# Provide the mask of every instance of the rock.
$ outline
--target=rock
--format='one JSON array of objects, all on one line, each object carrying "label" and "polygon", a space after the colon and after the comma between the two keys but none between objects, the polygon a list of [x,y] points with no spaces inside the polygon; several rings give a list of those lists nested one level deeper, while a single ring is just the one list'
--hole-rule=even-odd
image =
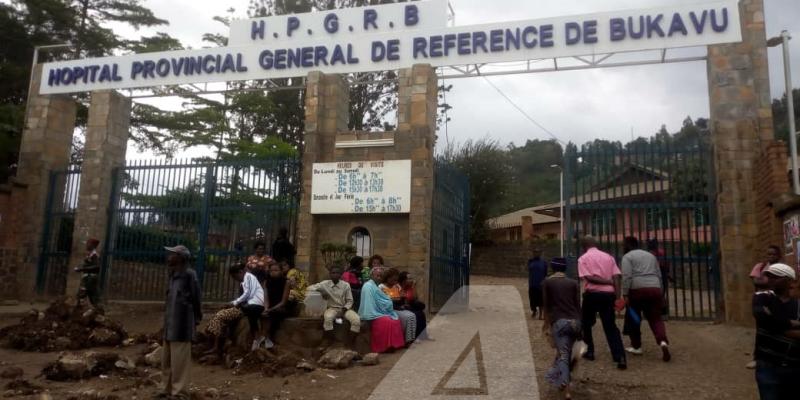
[{"label": "rock", "polygon": [[369,353],[362,357],[363,358],[361,362],[362,365],[367,366],[373,366],[379,364],[379,354],[377,353]]},{"label": "rock", "polygon": [[136,344],[136,339],[134,338],[127,338],[129,339],[125,339],[122,343],[123,346],[128,347],[133,345]]},{"label": "rock", "polygon": [[146,365],[153,367],[160,367],[162,358],[163,350],[162,346],[157,346],[154,350],[149,353],[144,357]]},{"label": "rock", "polygon": [[342,349],[333,349],[328,351],[319,359],[317,364],[323,368],[338,369],[343,369],[349,367],[353,360],[359,354],[354,351]]},{"label": "rock", "polygon": [[206,389],[204,394],[207,399],[216,399],[220,398],[220,393],[218,389],[214,388],[209,388],[207,389]]},{"label": "rock", "polygon": [[13,366],[12,366],[4,368],[1,372],[0,370],[0,377],[6,379],[16,379],[22,376],[23,376],[24,372],[21,368]]},{"label": "rock", "polygon": [[49,380],[59,381],[74,380],[79,380],[89,376],[90,369],[87,360],[83,357],[73,354],[65,354],[58,359],[57,361],[46,366],[42,372],[45,378]]},{"label": "rock", "polygon": [[6,384],[5,388],[4,397],[24,396],[28,396],[33,395],[39,393],[42,389],[40,386],[33,384],[26,380],[20,379],[16,379]]},{"label": "rock", "polygon": [[119,333],[106,328],[98,328],[93,330],[89,337],[90,341],[97,346],[115,346],[121,343],[121,338]]},{"label": "rock", "polygon": [[306,360],[302,360],[297,364],[296,368],[299,369],[309,372],[313,371],[316,369],[314,365]]},{"label": "rock", "polygon": [[108,352],[97,352],[92,351],[85,353],[84,357],[87,361],[91,375],[96,376],[110,373],[114,369],[116,362],[120,360],[119,354]]},{"label": "rock", "polygon": [[72,344],[71,340],[68,337],[60,336],[53,341],[53,345],[55,350],[58,351],[66,350],[70,348]]},{"label": "rock", "polygon": [[116,361],[114,365],[116,368],[124,370],[132,370],[136,368],[135,364],[132,360],[128,359],[121,359],[117,361]]}]

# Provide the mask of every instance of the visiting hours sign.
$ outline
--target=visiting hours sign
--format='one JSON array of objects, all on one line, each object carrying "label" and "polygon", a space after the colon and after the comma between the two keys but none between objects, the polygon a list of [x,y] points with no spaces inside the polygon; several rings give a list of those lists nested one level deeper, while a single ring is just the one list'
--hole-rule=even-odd
[{"label": "visiting hours sign", "polygon": [[584,15],[450,27],[446,26],[446,0],[427,0],[236,21],[232,23],[228,47],[146,53],[48,63],[43,66],[40,93],[47,94],[228,81],[299,77],[315,70],[333,74],[390,70],[410,67],[415,64],[429,64],[435,67],[542,59],[709,45],[742,41],[738,0],[709,1],[693,4],[647,9],[616,11]]},{"label": "visiting hours sign", "polygon": [[311,214],[388,213],[410,213],[411,160],[376,161],[320,163],[313,163],[312,177]]}]

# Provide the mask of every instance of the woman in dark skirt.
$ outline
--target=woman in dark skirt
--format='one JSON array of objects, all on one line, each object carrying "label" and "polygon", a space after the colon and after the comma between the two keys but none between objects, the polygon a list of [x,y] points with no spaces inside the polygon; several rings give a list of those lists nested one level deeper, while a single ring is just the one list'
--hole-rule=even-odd
[{"label": "woman in dark skirt", "polygon": [[418,300],[415,287],[415,282],[409,272],[403,271],[405,272],[400,273],[398,282],[401,288],[401,292],[402,304],[401,309],[407,310],[412,312],[415,314],[417,322],[416,327],[416,336],[418,340],[433,340],[425,329],[427,325],[425,311],[426,305],[422,302]]},{"label": "woman in dark skirt", "polygon": [[266,323],[268,332],[268,337],[264,344],[267,349],[274,347],[275,334],[283,320],[293,314],[295,303],[289,301],[290,284],[288,280],[284,275],[279,264],[271,264],[265,285],[267,293],[267,304],[264,313],[268,318]]}]

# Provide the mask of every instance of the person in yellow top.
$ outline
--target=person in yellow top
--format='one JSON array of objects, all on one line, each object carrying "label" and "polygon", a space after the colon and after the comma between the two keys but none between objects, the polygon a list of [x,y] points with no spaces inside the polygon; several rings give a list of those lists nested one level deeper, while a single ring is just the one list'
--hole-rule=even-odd
[{"label": "person in yellow top", "polygon": [[290,286],[289,301],[297,303],[305,301],[305,294],[308,287],[307,275],[285,261],[281,261],[280,264],[281,268],[285,275]]}]

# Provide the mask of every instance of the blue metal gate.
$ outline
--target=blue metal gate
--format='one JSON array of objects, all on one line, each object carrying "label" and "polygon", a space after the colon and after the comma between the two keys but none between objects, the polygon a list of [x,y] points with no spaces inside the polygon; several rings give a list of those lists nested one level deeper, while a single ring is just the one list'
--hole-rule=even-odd
[{"label": "blue metal gate", "polygon": [[[469,181],[467,177],[455,169],[438,161],[435,165],[431,232],[430,263],[431,303],[432,311],[437,311],[463,286],[469,284],[469,252],[470,212]],[[467,292],[461,300],[465,306],[468,301]]]},{"label": "blue metal gate", "polygon": [[51,171],[48,184],[48,192],[46,200],[43,231],[41,242],[41,250],[37,266],[36,285],[36,290],[39,295],[56,296],[65,294],[66,283],[72,243],[75,211],[77,207],[81,173],[80,165],[71,165],[67,169]]},{"label": "blue metal gate", "polygon": [[210,301],[228,300],[236,293],[236,284],[229,279],[227,267],[252,253],[254,243],[264,242],[268,247],[282,226],[294,233],[300,189],[300,163],[295,159],[269,159],[229,162],[189,161],[156,161],[134,162],[114,171],[114,189],[111,201],[108,237],[103,259],[105,289],[108,299],[135,300],[161,300],[166,290],[167,271],[164,265],[164,246],[182,244],[190,248],[194,257],[194,265],[203,284],[204,298]]},{"label": "blue metal gate", "polygon": [[638,237],[642,247],[647,247],[658,256],[663,271],[669,274],[666,284],[669,315],[674,318],[704,320],[715,319],[719,314],[720,296],[717,229],[713,159],[706,134],[695,138],[683,138],[679,141],[668,138],[653,139],[648,142],[642,140],[623,146],[606,142],[594,142],[579,149],[574,145],[569,145],[565,154],[565,180],[564,185],[566,209],[565,216],[572,260],[580,254],[578,236],[589,234],[599,240],[601,248],[615,256],[619,262],[623,254],[623,239],[627,236]]}]

